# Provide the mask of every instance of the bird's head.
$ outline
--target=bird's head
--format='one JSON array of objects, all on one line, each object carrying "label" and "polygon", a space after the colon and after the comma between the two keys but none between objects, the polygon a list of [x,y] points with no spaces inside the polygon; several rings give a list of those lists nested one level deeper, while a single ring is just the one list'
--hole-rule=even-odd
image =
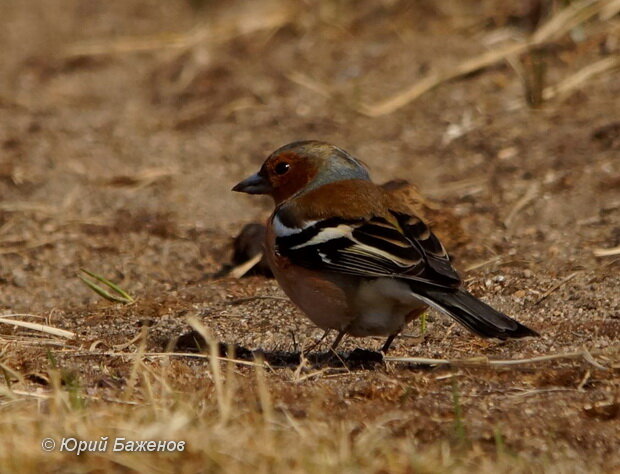
[{"label": "bird's head", "polygon": [[331,182],[350,179],[369,180],[367,168],[358,160],[340,148],[324,142],[316,141],[300,141],[291,143],[280,148],[274,152],[267,158],[258,172],[237,184],[232,190],[252,194],[266,194],[272,196],[276,205],[301,192],[315,188]]}]

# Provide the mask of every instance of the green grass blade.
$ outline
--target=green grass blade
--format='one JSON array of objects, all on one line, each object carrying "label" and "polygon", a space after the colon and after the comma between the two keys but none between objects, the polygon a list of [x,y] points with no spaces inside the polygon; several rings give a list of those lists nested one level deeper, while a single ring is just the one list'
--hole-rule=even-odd
[{"label": "green grass blade", "polygon": [[123,298],[131,302],[134,301],[133,297],[120,287],[114,283],[100,275],[96,274],[85,269],[81,269],[82,273],[83,272],[107,286]]},{"label": "green grass blade", "polygon": [[115,284],[101,276],[82,268],[81,271],[107,286],[112,292],[108,291],[102,286],[88,279],[82,275],[77,275],[83,283],[103,298],[113,302],[117,302],[125,304],[130,304],[136,300],[121,288]]},{"label": "green grass blade", "polygon": [[131,301],[121,297],[112,294],[108,292],[93,282],[87,279],[80,275],[77,276],[90,288],[95,292],[105,299],[114,302],[118,302],[126,304],[131,302]]},{"label": "green grass blade", "polygon": [[463,414],[462,407],[460,401],[460,391],[455,376],[453,376],[452,381],[452,393],[454,416],[454,433],[456,438],[458,442],[464,445],[468,444],[468,440]]},{"label": "green grass blade", "polygon": [[420,334],[423,335],[426,333],[427,329],[427,321],[428,311],[425,311],[425,312],[421,314],[419,319],[420,321]]}]

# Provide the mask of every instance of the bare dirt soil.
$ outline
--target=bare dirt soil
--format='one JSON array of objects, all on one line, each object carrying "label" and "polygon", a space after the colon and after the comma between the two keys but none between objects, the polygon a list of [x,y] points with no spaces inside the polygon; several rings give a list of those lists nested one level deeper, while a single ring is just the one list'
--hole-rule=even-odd
[{"label": "bare dirt soil", "polygon": [[[372,472],[501,471],[612,472],[620,469],[620,254],[597,257],[593,251],[620,246],[620,82],[617,71],[594,76],[567,94],[554,97],[535,110],[524,103],[523,69],[528,74],[528,60],[517,57],[443,84],[390,114],[372,117],[359,112],[357,104],[381,101],[435,70],[447,70],[494,47],[505,38],[524,38],[538,21],[532,9],[490,2],[199,2],[139,0],[108,2],[57,0],[37,3],[3,0],[0,7],[0,312],[25,320],[75,332],[73,340],[1,324],[4,438],[14,441],[0,450],[1,472],[38,470],[55,471],[243,471],[252,466],[266,471]],[[538,339],[501,342],[478,339],[439,314],[431,313],[424,334],[416,323],[395,341],[391,355],[441,359],[517,359],[583,351],[592,354],[513,367],[437,366],[378,361],[356,349],[379,350],[381,339],[346,339],[339,350],[344,362],[300,361],[298,354],[322,335],[283,295],[275,281],[259,275],[236,279],[217,273],[231,261],[232,239],[246,223],[265,220],[272,205],[267,199],[231,194],[231,186],[257,169],[271,150],[297,139],[321,139],[345,148],[369,165],[375,182],[406,178],[461,226],[464,237],[449,248],[471,291],[541,333]],[[603,20],[597,17],[560,38],[542,53],[547,85],[556,84],[597,60],[620,54],[618,16]],[[186,452],[174,454],[82,455],[41,452],[40,441],[58,420],[57,436],[102,436],[128,432],[189,440]],[[251,362],[257,349],[272,367],[265,372],[238,364],[223,377],[206,358],[162,357],[152,353],[192,351],[193,341],[188,317],[195,318],[224,344],[237,346],[237,356]],[[103,301],[76,277],[81,267],[107,277],[137,298],[132,305]],[[229,395],[240,413],[230,428],[218,424],[223,412],[220,378],[237,380]],[[173,405],[185,399],[195,403],[178,427]],[[265,411],[278,436],[262,447]],[[63,393],[78,397],[85,405],[53,405]],[[164,429],[147,431],[152,416]],[[327,351],[329,339],[313,351]]]}]

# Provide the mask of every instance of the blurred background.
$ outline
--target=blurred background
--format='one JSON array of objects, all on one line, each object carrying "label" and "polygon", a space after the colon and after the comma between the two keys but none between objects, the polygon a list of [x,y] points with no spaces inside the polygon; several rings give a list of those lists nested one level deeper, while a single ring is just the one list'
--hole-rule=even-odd
[{"label": "blurred background", "polygon": [[[617,218],[620,140],[619,1],[516,1],[290,1],[138,0],[102,2],[91,0],[49,0],[45,2],[1,1],[0,6],[0,224],[2,278],[11,284],[3,304],[17,303],[15,288],[35,287],[35,292],[61,284],[74,288],[74,268],[94,260],[98,268],[137,275],[144,264],[163,282],[178,280],[172,269],[191,261],[185,280],[216,270],[227,255],[230,237],[247,221],[264,219],[270,202],[228,192],[233,184],[257,169],[267,155],[281,145],[297,139],[320,139],[339,145],[367,162],[376,181],[400,178],[416,183],[426,196],[441,200],[461,217],[466,228],[487,235],[474,256],[493,256],[504,240],[563,242],[557,250],[565,260],[582,244],[612,248],[620,243],[620,230],[609,223]],[[135,256],[150,251],[143,263]]]}]

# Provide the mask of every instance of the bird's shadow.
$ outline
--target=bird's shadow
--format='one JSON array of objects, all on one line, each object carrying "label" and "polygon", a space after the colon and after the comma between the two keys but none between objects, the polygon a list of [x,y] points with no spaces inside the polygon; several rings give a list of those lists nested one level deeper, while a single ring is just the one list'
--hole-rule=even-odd
[{"label": "bird's shadow", "polygon": [[[384,362],[382,353],[358,348],[350,352],[311,352],[303,354],[303,357],[309,365],[316,368],[372,369]],[[267,362],[271,367],[284,368],[292,368],[297,367],[302,363],[302,352],[297,352],[274,350],[275,351],[252,350],[236,344],[226,344],[218,341],[218,350],[220,357],[233,357],[234,359],[251,361],[261,359]],[[191,331],[178,337],[175,346],[175,352],[198,353],[209,353],[210,349],[206,340],[196,331]]]}]

